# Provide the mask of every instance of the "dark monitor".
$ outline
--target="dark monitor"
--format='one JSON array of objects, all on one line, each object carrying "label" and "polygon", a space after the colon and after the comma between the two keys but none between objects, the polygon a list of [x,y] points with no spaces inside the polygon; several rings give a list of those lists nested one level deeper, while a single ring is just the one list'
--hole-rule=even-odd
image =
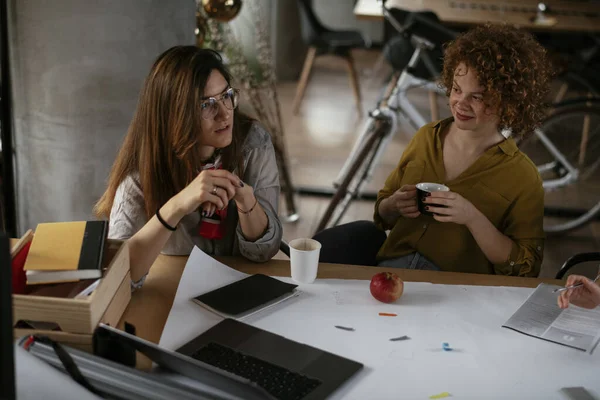
[{"label": "dark monitor", "polygon": [[5,233],[0,232],[0,356],[0,400],[15,400],[15,393],[14,351],[12,309],[12,271],[9,239]]}]

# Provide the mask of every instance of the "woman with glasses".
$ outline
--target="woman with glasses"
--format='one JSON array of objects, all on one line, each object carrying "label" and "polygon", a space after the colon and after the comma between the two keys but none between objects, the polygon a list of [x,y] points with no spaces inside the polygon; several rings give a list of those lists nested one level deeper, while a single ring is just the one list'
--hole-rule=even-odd
[{"label": "woman with glasses", "polygon": [[109,218],[109,238],[129,239],[131,274],[134,286],[140,285],[159,253],[188,256],[195,245],[210,255],[241,255],[252,261],[267,261],[277,253],[282,236],[282,227],[278,217],[278,203],[280,187],[274,149],[269,135],[260,124],[238,111],[239,91],[232,87],[232,78],[217,52],[192,46],[178,46],[165,51],[155,62],[143,86],[138,105],[124,142],[110,173],[107,190],[96,205],[95,212],[100,217]]}]

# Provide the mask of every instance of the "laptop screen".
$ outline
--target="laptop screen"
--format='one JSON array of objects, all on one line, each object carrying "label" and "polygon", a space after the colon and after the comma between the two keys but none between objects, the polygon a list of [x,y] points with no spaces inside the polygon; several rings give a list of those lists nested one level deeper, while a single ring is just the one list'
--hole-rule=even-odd
[{"label": "laptop screen", "polygon": [[226,398],[250,400],[274,400],[266,391],[257,385],[240,377],[233,375],[207,364],[198,361],[179,353],[162,348],[153,343],[107,325],[100,323],[94,334],[99,335],[106,335],[139,351],[161,367],[188,377],[200,383],[209,390],[213,392],[216,398]]},{"label": "laptop screen", "polygon": [[15,399],[14,353],[13,344],[12,303],[12,272],[10,250],[9,239],[4,233],[0,232],[0,353],[2,356],[0,358],[0,400]]}]

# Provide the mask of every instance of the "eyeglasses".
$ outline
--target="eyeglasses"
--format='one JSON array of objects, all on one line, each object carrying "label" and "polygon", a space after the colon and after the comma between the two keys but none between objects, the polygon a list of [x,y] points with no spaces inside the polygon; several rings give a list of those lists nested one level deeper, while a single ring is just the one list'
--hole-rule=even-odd
[{"label": "eyeglasses", "polygon": [[200,106],[202,119],[210,119],[214,117],[218,113],[219,109],[219,102],[222,102],[228,110],[233,110],[237,107],[239,99],[239,89],[230,88],[220,95],[216,97],[210,97],[206,99],[202,102]]}]

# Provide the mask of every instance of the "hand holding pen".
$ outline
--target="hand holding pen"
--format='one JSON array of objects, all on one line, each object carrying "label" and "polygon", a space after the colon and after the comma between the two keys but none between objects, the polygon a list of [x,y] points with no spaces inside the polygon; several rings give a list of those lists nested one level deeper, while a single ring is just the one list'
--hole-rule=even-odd
[{"label": "hand holding pen", "polygon": [[596,283],[600,277],[599,275],[592,281],[586,277],[578,275],[570,275],[567,280],[565,288],[557,289],[554,292],[560,292],[558,299],[558,304],[560,308],[567,308],[570,303],[580,307],[592,309],[600,305],[600,287]]}]

